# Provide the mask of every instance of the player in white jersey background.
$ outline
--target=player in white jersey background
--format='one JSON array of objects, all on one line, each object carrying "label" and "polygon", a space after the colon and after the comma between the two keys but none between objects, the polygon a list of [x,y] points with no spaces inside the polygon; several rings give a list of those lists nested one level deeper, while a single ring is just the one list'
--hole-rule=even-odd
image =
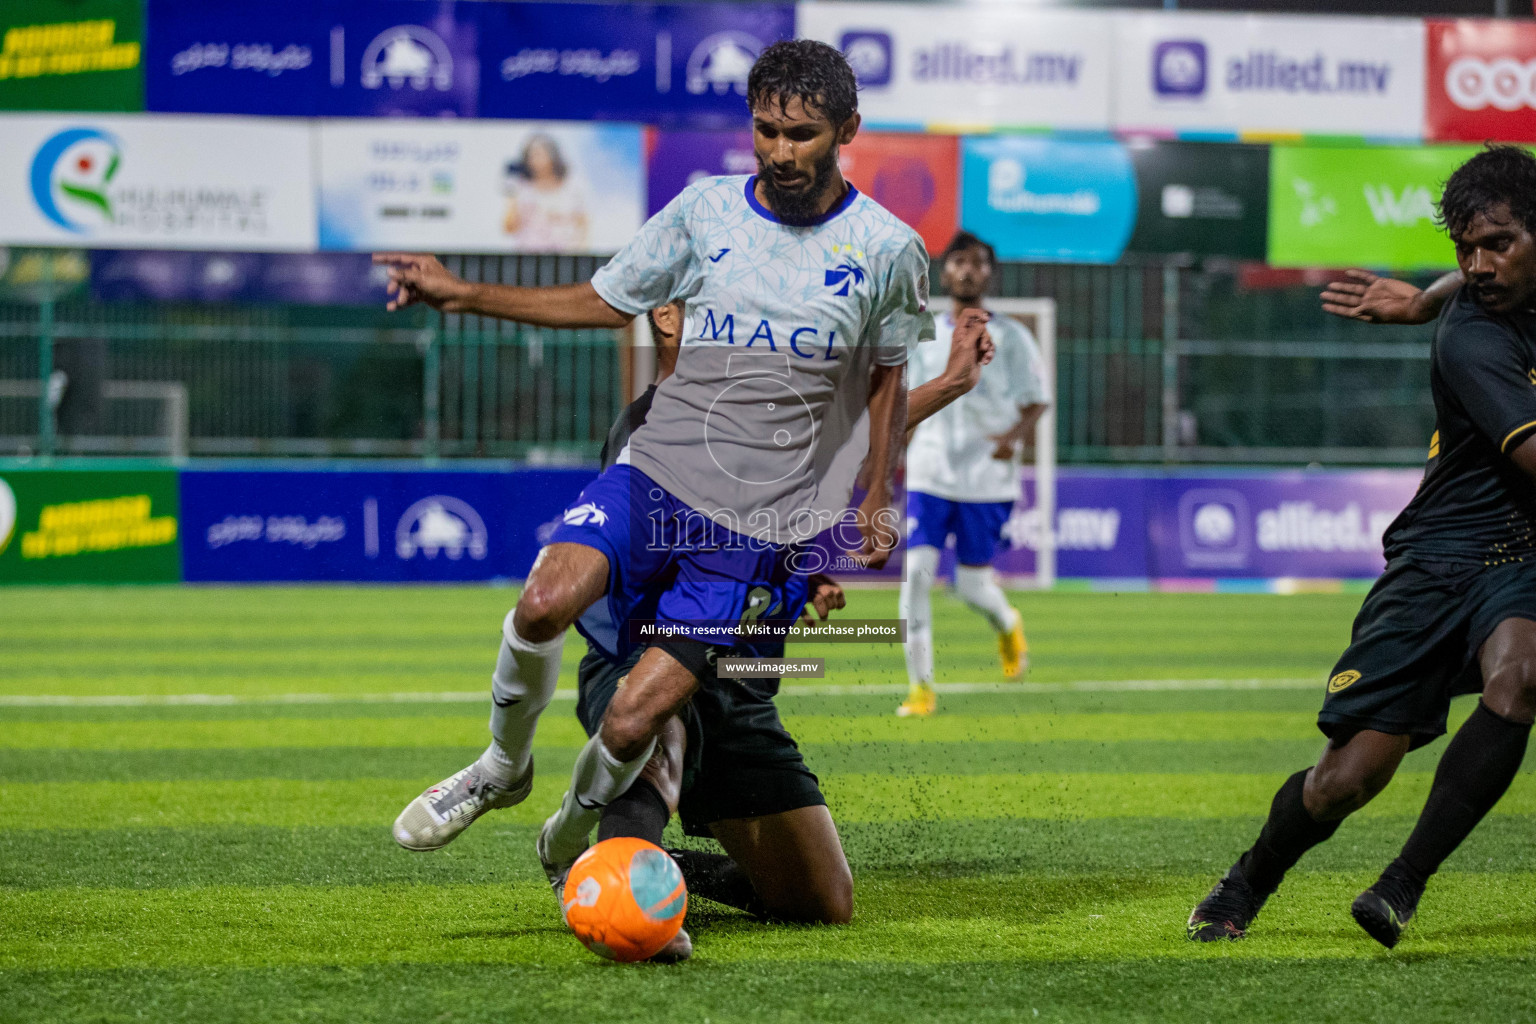
[{"label": "player in white jersey background", "polygon": [[[909,351],[934,335],[927,303],[928,256],[916,234],[841,178],[837,152],[859,129],[854,78],[840,52],[803,39],[769,47],[752,69],[748,89],[759,175],[708,179],[692,184],[586,285],[528,288],[463,282],[428,255],[383,253],[375,259],[391,268],[392,309],[413,303],[552,327],[621,327],[646,310],[682,300],[689,314],[676,370],[658,387],[648,420],[632,436],[622,459],[583,492],[535,563],[517,605],[506,618],[492,689],[491,745],[476,762],[423,793],[399,816],[394,835],[408,849],[440,849],[486,810],[522,802],[531,788],[533,727],[555,688],[565,630],[596,602],[607,601],[608,622],[666,627],[646,647],[577,760],[567,798],[539,835],[539,854],[555,887],[584,848],[603,807],[629,791],[655,748],[658,730],[692,697],[715,650],[731,645],[743,620],[794,619],[804,603],[806,541],[832,524],[861,563],[879,567],[899,540],[899,515],[891,508],[905,422],[904,364]],[[840,848],[830,816],[820,805],[796,808],[783,823],[786,836],[807,850]],[[870,490],[853,519],[840,518],[861,467]],[[642,641],[622,634],[602,639],[624,645]]]},{"label": "player in white jersey background", "polygon": [[[916,427],[911,434],[906,455],[907,545],[899,613],[907,623],[906,657],[910,694],[897,710],[900,715],[930,716],[938,707],[933,682],[934,645],[930,596],[942,551],[951,535],[956,543],[955,593],[997,633],[1004,677],[1016,680],[1027,667],[1027,647],[1021,614],[1008,603],[990,564],[1021,486],[1021,463],[1030,434],[1049,403],[1038,346],[1027,328],[1009,316],[994,316],[988,325],[997,353],[973,390]],[[914,388],[939,374],[956,320],[963,310],[982,305],[996,267],[993,247],[975,235],[961,231],[943,252],[941,284],[951,299],[951,310],[936,317],[940,344],[920,347],[909,363],[908,386]]]}]

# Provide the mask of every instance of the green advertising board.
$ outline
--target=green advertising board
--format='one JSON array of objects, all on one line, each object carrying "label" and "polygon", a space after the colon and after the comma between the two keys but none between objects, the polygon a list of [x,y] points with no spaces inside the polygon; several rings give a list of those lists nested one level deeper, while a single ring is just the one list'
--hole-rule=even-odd
[{"label": "green advertising board", "polygon": [[141,0],[0,0],[0,110],[143,111],[143,18]]},{"label": "green advertising board", "polygon": [[1345,148],[1276,146],[1271,152],[1269,263],[1279,266],[1332,266],[1355,265],[1392,269],[1447,268],[1455,265],[1454,247],[1435,223],[1435,206],[1446,178],[1478,149],[1474,146]]},{"label": "green advertising board", "polygon": [[81,471],[30,469],[0,471],[0,583],[178,582],[181,578],[178,475],[173,471]]}]

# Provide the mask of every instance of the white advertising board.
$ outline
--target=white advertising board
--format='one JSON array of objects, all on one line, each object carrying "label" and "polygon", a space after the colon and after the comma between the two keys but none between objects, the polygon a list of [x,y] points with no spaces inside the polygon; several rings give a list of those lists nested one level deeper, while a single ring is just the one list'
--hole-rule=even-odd
[{"label": "white advertising board", "polygon": [[874,126],[1041,127],[1102,130],[1109,126],[1113,34],[1108,16],[1095,13],[1023,10],[1002,4],[976,7],[897,3],[808,2],[797,5],[797,33],[841,48],[860,79],[860,110],[866,122]]},{"label": "white advertising board", "polygon": [[1425,30],[1422,20],[1394,18],[1329,18],[1288,16],[1160,13],[1115,16],[1117,62],[1114,107],[1116,129],[1190,132],[1316,134],[1418,139],[1423,132],[1425,101]]},{"label": "white advertising board", "polygon": [[103,248],[165,248],[202,250],[311,251],[316,245],[316,215],[312,175],[313,131],[307,122],[255,118],[18,114],[0,117],[0,243]]},{"label": "white advertising board", "polygon": [[401,249],[460,252],[614,253],[623,246],[643,223],[645,203],[641,130],[637,125],[557,122],[384,119],[320,122],[320,246],[329,250]]}]

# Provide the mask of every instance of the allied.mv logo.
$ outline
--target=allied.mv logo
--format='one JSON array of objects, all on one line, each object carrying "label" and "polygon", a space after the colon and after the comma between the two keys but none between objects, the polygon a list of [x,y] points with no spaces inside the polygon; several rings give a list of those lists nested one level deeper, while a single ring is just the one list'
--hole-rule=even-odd
[{"label": "allied.mv logo", "polygon": [[473,560],[484,560],[488,552],[488,533],[482,517],[466,502],[453,496],[435,495],[417,501],[403,514],[396,527],[396,554],[402,559],[410,561],[418,552],[432,560],[441,552],[452,560],[458,560],[467,553]]},{"label": "allied.mv logo", "polygon": [[51,222],[74,233],[87,233],[91,228],[113,223],[113,209],[108,189],[121,164],[122,147],[114,136],[96,128],[79,127],[63,130],[48,138],[39,148],[33,158],[29,175],[31,192],[40,212]]}]

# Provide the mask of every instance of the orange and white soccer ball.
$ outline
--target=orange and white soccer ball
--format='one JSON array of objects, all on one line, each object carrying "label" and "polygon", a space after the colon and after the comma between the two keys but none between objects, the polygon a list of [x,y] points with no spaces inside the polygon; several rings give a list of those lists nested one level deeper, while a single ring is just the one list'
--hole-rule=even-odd
[{"label": "orange and white soccer ball", "polygon": [[686,912],[687,890],[680,871],[673,859],[657,846],[639,838],[617,837],[600,842],[583,853],[572,866],[563,891],[563,906],[566,922],[585,947],[606,958],[622,962],[643,961],[658,952],[680,931]]}]

